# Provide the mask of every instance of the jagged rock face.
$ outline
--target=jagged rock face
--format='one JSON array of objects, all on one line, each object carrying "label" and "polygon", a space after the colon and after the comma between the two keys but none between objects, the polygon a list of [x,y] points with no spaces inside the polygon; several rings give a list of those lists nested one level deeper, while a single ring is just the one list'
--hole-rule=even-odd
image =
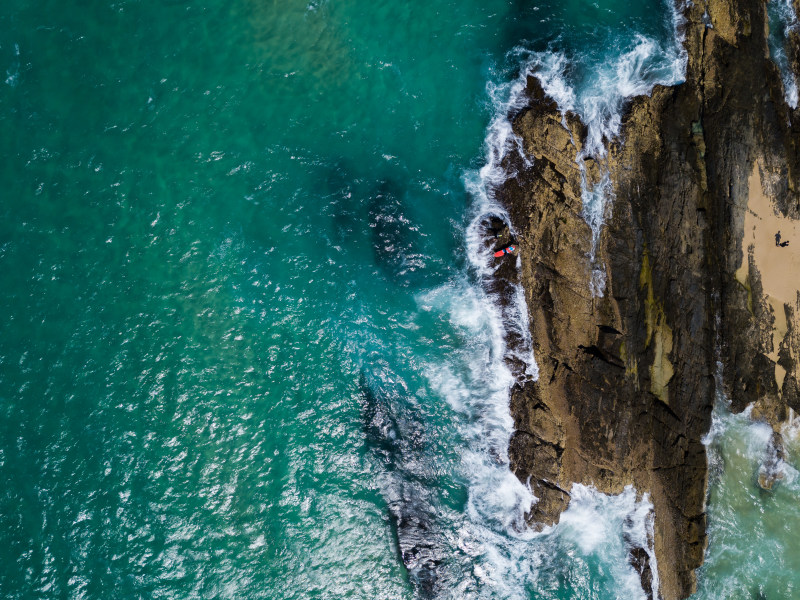
[{"label": "jagged rock face", "polygon": [[[614,189],[613,207],[598,244],[595,262],[606,268],[606,288],[602,298],[590,294],[590,229],[581,215],[580,172],[576,159],[586,132],[575,115],[562,115],[534,77],[528,79],[529,106],[512,120],[533,165],[511,157],[508,171],[518,173],[500,192],[517,230],[534,347],[541,374],[537,382],[520,384],[512,390],[511,408],[517,429],[510,443],[511,467],[521,480],[530,482],[538,501],[530,516],[531,523],[554,523],[568,503],[572,482],[591,483],[604,492],[619,493],[627,483],[650,493],[655,509],[655,544],[663,598],[686,598],[695,588],[694,570],[702,563],[705,545],[706,452],[700,440],[710,426],[718,359],[723,364],[723,381],[735,410],[757,401],[755,413],[775,425],[786,417],[786,407],[798,408],[798,369],[800,297],[786,306],[786,323],[779,337],[775,335],[775,305],[761,287],[757,265],[748,266],[747,248],[742,249],[750,179],[757,162],[772,185],[766,192],[786,219],[800,216],[797,137],[792,135],[795,114],[784,103],[779,74],[767,55],[765,4],[755,0],[708,0],[707,7],[714,28],[703,25],[704,3],[686,7],[686,47],[689,54],[686,83],[672,88],[657,87],[649,97],[635,98],[627,112],[620,139],[612,144],[607,158]],[[597,177],[596,164],[587,166],[589,179]]]},{"label": "jagged rock face", "polygon": [[[710,425],[713,347],[702,240],[692,238],[691,224],[654,210],[658,187],[665,183],[640,177],[638,191],[624,203],[618,202],[600,240],[597,258],[607,266],[607,290],[603,297],[592,297],[589,284],[591,266],[587,255],[592,233],[581,215],[580,180],[575,151],[556,107],[544,98],[536,79],[529,80],[530,107],[515,119],[515,125],[534,161],[532,168],[506,186],[503,193],[515,225],[523,231],[520,242],[523,270],[540,377],[538,381],[512,390],[512,410],[517,426],[509,448],[513,468],[523,481],[529,478],[538,501],[531,515],[532,522],[553,523],[566,506],[573,481],[591,483],[603,492],[618,493],[631,482],[641,491],[650,490],[656,510],[656,547],[664,564],[686,565],[671,578],[662,573],[662,590],[672,583],[680,592],[691,589],[691,570],[701,563],[704,544],[705,453],[700,438]],[[686,202],[696,201],[702,195],[691,192],[691,166],[676,160],[671,171],[658,166],[659,155],[669,151],[650,138],[651,147],[643,148],[650,163],[638,167],[682,187]],[[686,229],[687,244],[695,244],[699,250],[685,254],[663,233],[666,226],[670,235]],[[696,222],[695,209],[676,205],[674,214]],[[549,141],[559,127],[567,143]],[[620,150],[612,160],[615,165],[621,158]]]}]

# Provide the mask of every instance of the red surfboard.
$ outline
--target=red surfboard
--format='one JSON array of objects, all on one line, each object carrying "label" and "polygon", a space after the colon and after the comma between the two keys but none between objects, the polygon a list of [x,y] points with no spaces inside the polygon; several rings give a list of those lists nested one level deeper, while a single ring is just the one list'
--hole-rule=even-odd
[{"label": "red surfboard", "polygon": [[515,251],[515,246],[511,245],[496,252],[494,254],[495,257],[500,257],[504,255],[505,254],[511,253]]}]

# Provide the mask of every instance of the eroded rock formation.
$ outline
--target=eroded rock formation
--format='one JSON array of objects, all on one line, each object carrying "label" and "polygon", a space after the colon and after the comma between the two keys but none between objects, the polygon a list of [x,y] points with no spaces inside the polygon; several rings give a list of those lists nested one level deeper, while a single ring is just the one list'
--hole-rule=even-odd
[{"label": "eroded rock formation", "polygon": [[[539,380],[515,386],[510,405],[517,429],[510,443],[511,467],[522,481],[528,481],[539,500],[530,516],[531,523],[555,523],[568,503],[573,482],[592,484],[605,493],[619,493],[627,483],[650,495],[655,511],[655,546],[663,598],[686,598],[695,588],[695,569],[702,563],[706,544],[706,451],[700,439],[709,429],[716,390],[715,375],[721,362],[723,385],[735,411],[755,402],[754,415],[777,426],[800,407],[798,356],[800,347],[800,273],[787,272],[794,294],[776,294],[766,288],[756,245],[745,236],[748,202],[758,188],[788,229],[800,215],[800,113],[786,106],[779,72],[768,56],[766,4],[759,0],[710,0],[685,7],[686,83],[673,87],[656,87],[649,96],[634,98],[626,114],[620,138],[611,142],[605,165],[586,161],[587,176],[596,181],[604,168],[611,174],[613,201],[592,262],[588,255],[592,232],[582,216],[581,175],[577,157],[587,132],[576,115],[562,115],[534,76],[528,79],[529,105],[512,119],[532,164],[511,155],[508,168],[518,174],[499,192],[517,231]],[[605,269],[606,282],[602,297],[590,293],[592,266]]]}]

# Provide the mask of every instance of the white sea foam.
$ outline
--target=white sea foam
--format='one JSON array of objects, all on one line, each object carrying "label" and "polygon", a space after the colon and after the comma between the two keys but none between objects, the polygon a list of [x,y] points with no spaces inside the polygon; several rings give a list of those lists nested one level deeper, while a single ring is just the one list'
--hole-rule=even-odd
[{"label": "white sea foam", "polygon": [[[494,271],[491,249],[485,242],[485,220],[493,215],[508,224],[512,236],[517,234],[506,211],[496,199],[495,192],[512,174],[507,172],[503,164],[504,158],[511,152],[517,152],[525,161],[529,161],[522,147],[522,141],[513,131],[509,116],[523,108],[527,102],[525,91],[527,71],[523,70],[515,80],[499,85],[491,83],[486,87],[495,110],[484,143],[486,162],[479,170],[467,173],[464,179],[465,187],[473,199],[472,218],[466,230],[467,253],[472,267],[479,279],[490,277]],[[514,333],[522,339],[522,344],[514,347],[510,353],[524,364],[526,374],[534,379],[538,377],[538,369],[533,356],[527,305],[522,287],[517,285],[513,291],[510,303],[506,308],[501,308],[496,298],[486,298],[504,326],[500,335]]]},{"label": "white sea foam", "polygon": [[469,344],[454,355],[452,361],[427,365],[425,371],[432,388],[456,411],[463,416],[460,435],[467,444],[462,454],[462,466],[470,481],[468,511],[475,520],[493,522],[502,530],[525,531],[524,516],[530,509],[534,499],[530,489],[519,481],[509,470],[508,446],[513,429],[513,421],[508,408],[509,390],[515,379],[505,362],[504,328],[500,313],[488,295],[480,288],[465,281],[437,289],[420,297],[421,306],[447,314],[452,326]]},{"label": "white sea foam", "polygon": [[[511,531],[516,535],[528,535],[524,517],[535,500],[528,486],[522,484],[509,469],[508,447],[513,430],[513,422],[509,410],[509,391],[516,380],[506,361],[508,350],[506,339],[510,331],[516,333],[522,341],[510,352],[526,365],[525,376],[537,378],[538,372],[532,350],[527,305],[522,287],[515,288],[509,301],[504,306],[481,285],[493,272],[491,250],[485,242],[485,219],[492,216],[503,219],[515,234],[508,214],[496,200],[495,192],[509,177],[502,163],[509,152],[519,152],[525,159],[520,140],[513,131],[507,115],[525,106],[525,78],[523,74],[511,82],[486,86],[495,111],[488,128],[485,143],[486,163],[478,170],[465,175],[465,186],[473,199],[472,217],[465,233],[467,252],[475,279],[446,286],[426,295],[422,300],[424,304],[438,307],[449,315],[451,324],[472,342],[459,357],[462,368],[452,365],[431,365],[427,370],[432,385],[451,407],[465,416],[462,434],[468,445],[461,458],[464,470],[470,481],[467,512],[473,524],[479,524],[492,537]],[[479,578],[490,581],[495,568],[488,564]]]},{"label": "white sea foam", "polygon": [[[465,237],[473,278],[453,282],[418,297],[420,309],[442,313],[465,342],[447,361],[424,365],[431,388],[459,415],[458,434],[464,441],[461,462],[462,473],[468,482],[467,520],[458,527],[455,545],[463,554],[472,578],[453,587],[453,597],[466,598],[498,597],[527,598],[531,590],[546,587],[556,588],[560,562],[575,561],[590,572],[589,562],[600,562],[609,572],[622,598],[644,598],[638,574],[631,567],[625,539],[646,548],[650,555],[657,585],[657,572],[651,542],[653,535],[652,506],[646,497],[637,501],[637,494],[631,487],[619,496],[608,496],[583,486],[574,486],[570,508],[563,514],[561,524],[538,533],[526,526],[525,516],[537,500],[531,490],[510,471],[508,449],[514,426],[509,410],[510,389],[516,380],[539,377],[533,354],[525,291],[518,285],[502,303],[483,285],[496,269],[484,232],[486,219],[493,216],[504,220],[515,235],[513,224],[494,193],[511,175],[503,166],[504,158],[516,151],[525,158],[520,139],[514,134],[508,116],[524,107],[526,77],[537,64],[549,64],[553,74],[565,68],[565,59],[553,53],[540,56],[542,63],[527,61],[518,78],[506,84],[488,86],[496,111],[486,134],[486,164],[479,170],[465,175],[465,185],[473,198],[473,212]],[[562,108],[575,106],[579,98],[562,77],[546,80],[547,92],[558,99]],[[510,358],[524,363],[525,371],[513,373],[506,360]],[[623,73],[635,72],[642,60],[631,58],[632,65],[619,67]],[[614,128],[613,119],[599,120],[594,127]],[[505,342],[511,334],[517,342],[511,347]],[[624,89],[631,92],[632,84],[626,83]],[[595,110],[603,112],[596,101]]]},{"label": "white sea foam", "polygon": [[792,0],[770,0],[767,6],[770,19],[769,47],[771,56],[780,71],[784,89],[784,94],[787,104],[794,110],[798,105],[798,87],[797,76],[791,68],[786,51],[787,40],[792,31],[797,31],[800,26]]},{"label": "white sea foam", "polygon": [[629,544],[645,548],[650,557],[656,587],[658,582],[656,564],[652,546],[653,532],[652,506],[646,496],[640,499],[631,487],[619,496],[608,496],[586,486],[573,485],[570,508],[563,514],[559,525],[537,533],[526,525],[525,515],[537,501],[529,486],[522,483],[509,469],[508,447],[514,424],[508,408],[509,392],[515,378],[505,361],[504,324],[501,311],[484,289],[464,278],[418,296],[420,309],[444,316],[463,343],[456,346],[449,359],[426,364],[423,368],[432,390],[460,416],[456,423],[462,449],[460,470],[468,485],[466,518],[454,526],[452,543],[461,559],[463,577],[443,597],[464,599],[497,598],[528,599],[532,590],[557,589],[564,564],[588,577],[599,567],[619,592],[618,597],[644,598],[639,576],[629,562]]},{"label": "white sea foam", "polygon": [[796,414],[792,408],[788,408],[788,417],[786,422],[782,428],[781,433],[785,440],[789,440],[795,443],[800,442],[800,416]]},{"label": "white sea foam", "polygon": [[[515,52],[525,61],[524,73],[533,74],[539,79],[546,94],[555,100],[563,114],[572,112],[578,115],[587,128],[587,135],[577,160],[581,173],[583,216],[592,229],[592,241],[587,253],[592,264],[591,290],[594,296],[602,296],[605,288],[604,266],[595,263],[596,247],[603,224],[609,216],[612,188],[608,172],[607,157],[608,143],[619,137],[624,109],[633,97],[650,93],[656,85],[674,85],[684,81],[687,58],[687,54],[683,45],[683,19],[681,7],[672,4],[672,23],[675,34],[674,42],[665,46],[645,35],[636,35],[626,47],[618,48],[616,54],[605,61],[592,56],[581,56],[582,61],[591,61],[593,67],[584,69],[587,74],[577,81],[573,75],[575,64],[562,51],[530,52],[519,49]],[[592,180],[587,163],[590,158],[601,168],[599,180]]]},{"label": "white sea foam", "polygon": [[[652,545],[653,535],[653,507],[646,493],[639,501],[634,487],[627,486],[622,494],[615,496],[605,495],[590,487],[576,484],[572,487],[570,508],[562,514],[560,523],[553,533],[577,545],[584,556],[597,555],[617,559],[611,563],[615,579],[620,587],[618,597],[632,598],[643,598],[644,594],[638,574],[633,570],[628,562],[628,552],[632,546],[644,548],[648,554],[653,575],[653,590],[658,590],[657,563]],[[624,537],[619,535],[622,530]]]},{"label": "white sea foam", "polygon": [[486,164],[479,170],[465,174],[465,185],[473,200],[472,218],[464,235],[472,276],[425,294],[418,299],[421,307],[447,314],[451,325],[468,343],[447,362],[427,365],[425,370],[432,388],[461,416],[459,428],[464,444],[461,459],[462,472],[468,482],[467,520],[459,527],[457,545],[468,561],[475,581],[462,583],[453,590],[453,598],[478,598],[499,593],[502,597],[521,598],[525,596],[526,583],[535,575],[538,552],[524,543],[535,535],[525,524],[525,516],[536,500],[530,489],[511,472],[508,449],[514,423],[509,410],[509,392],[516,379],[506,361],[509,350],[506,343],[508,332],[515,332],[522,341],[513,350],[514,357],[526,365],[524,376],[537,378],[538,372],[532,351],[527,305],[522,287],[515,288],[509,302],[502,304],[482,285],[494,272],[490,248],[485,243],[485,219],[491,215],[502,219],[514,230],[507,213],[495,199],[495,191],[509,176],[501,163],[509,152],[522,152],[520,141],[513,131],[507,114],[524,107],[524,75],[509,83],[489,86],[488,91],[496,110],[488,129],[485,145]]},{"label": "white sea foam", "polygon": [[637,34],[628,48],[603,63],[595,57],[582,57],[601,64],[593,69],[579,82],[569,75],[573,63],[562,52],[550,51],[528,54],[521,50],[516,51],[523,56],[528,55],[527,71],[539,78],[545,93],[556,101],[562,112],[570,111],[579,115],[588,128],[586,141],[580,158],[605,158],[607,151],[607,142],[619,136],[623,111],[630,99],[636,96],[650,93],[656,85],[674,85],[684,80],[687,55],[681,43],[678,16],[675,12],[676,43],[665,47],[651,38]]},{"label": "white sea foam", "polygon": [[647,553],[652,576],[652,582],[653,596],[657,598],[660,584],[657,559],[654,546],[655,534],[655,518],[654,507],[649,501],[649,495],[645,493],[640,501],[635,503],[633,509],[625,523],[624,530],[628,543],[644,549]]}]

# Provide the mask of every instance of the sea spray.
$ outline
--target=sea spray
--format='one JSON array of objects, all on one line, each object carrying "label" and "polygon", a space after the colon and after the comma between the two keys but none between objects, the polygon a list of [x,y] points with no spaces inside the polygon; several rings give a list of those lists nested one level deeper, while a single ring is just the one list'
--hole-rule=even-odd
[{"label": "sea spray", "polygon": [[502,530],[510,529],[522,533],[526,527],[524,518],[534,500],[531,490],[517,479],[509,469],[508,447],[514,424],[508,408],[509,391],[514,382],[514,377],[505,362],[504,330],[499,311],[481,289],[464,283],[440,288],[419,298],[422,309],[441,311],[448,314],[454,329],[471,342],[446,363],[428,364],[426,370],[432,389],[463,417],[462,437],[465,443],[462,459],[464,470],[470,480],[468,510],[475,519],[492,521]]},{"label": "sea spray", "polygon": [[615,578],[620,587],[618,596],[628,598],[640,598],[645,596],[639,575],[625,563],[634,549],[642,549],[648,556],[652,579],[650,587],[654,598],[658,596],[658,581],[657,566],[653,545],[653,506],[647,494],[639,498],[633,486],[627,486],[622,494],[611,496],[600,493],[592,487],[577,484],[572,487],[570,507],[563,514],[559,525],[554,532],[557,536],[576,544],[584,555],[601,554],[617,560],[611,563]]},{"label": "sea spray", "polygon": [[[511,385],[522,379],[538,379],[538,370],[533,353],[526,299],[521,284],[513,284],[504,299],[490,292],[487,284],[497,269],[491,253],[491,246],[486,243],[486,220],[492,217],[499,218],[508,226],[511,237],[515,235],[513,224],[505,210],[496,199],[496,190],[514,174],[507,171],[504,158],[511,152],[516,152],[528,162],[519,137],[513,131],[509,116],[526,106],[526,74],[524,69],[517,78],[504,84],[489,83],[487,89],[494,110],[484,143],[486,162],[477,172],[473,171],[465,174],[465,186],[473,199],[472,217],[467,227],[465,238],[470,267],[474,275],[470,293],[475,298],[471,305],[480,311],[481,330],[491,334],[492,354],[483,361],[475,361],[473,370],[491,391],[472,405],[479,409],[477,422],[483,424],[472,432],[484,437],[489,432],[488,455],[467,455],[471,464],[470,472],[482,473],[470,489],[470,514],[501,523],[504,529],[511,527],[517,532],[525,532],[525,516],[535,499],[528,486],[523,486],[509,469],[508,447],[513,429],[513,422],[508,407]],[[521,372],[513,373],[508,365],[520,362],[525,366]],[[489,458],[493,465],[488,469],[477,468]],[[506,342],[512,335],[516,341],[512,346]],[[520,268],[520,257],[516,257],[516,268]]]}]

